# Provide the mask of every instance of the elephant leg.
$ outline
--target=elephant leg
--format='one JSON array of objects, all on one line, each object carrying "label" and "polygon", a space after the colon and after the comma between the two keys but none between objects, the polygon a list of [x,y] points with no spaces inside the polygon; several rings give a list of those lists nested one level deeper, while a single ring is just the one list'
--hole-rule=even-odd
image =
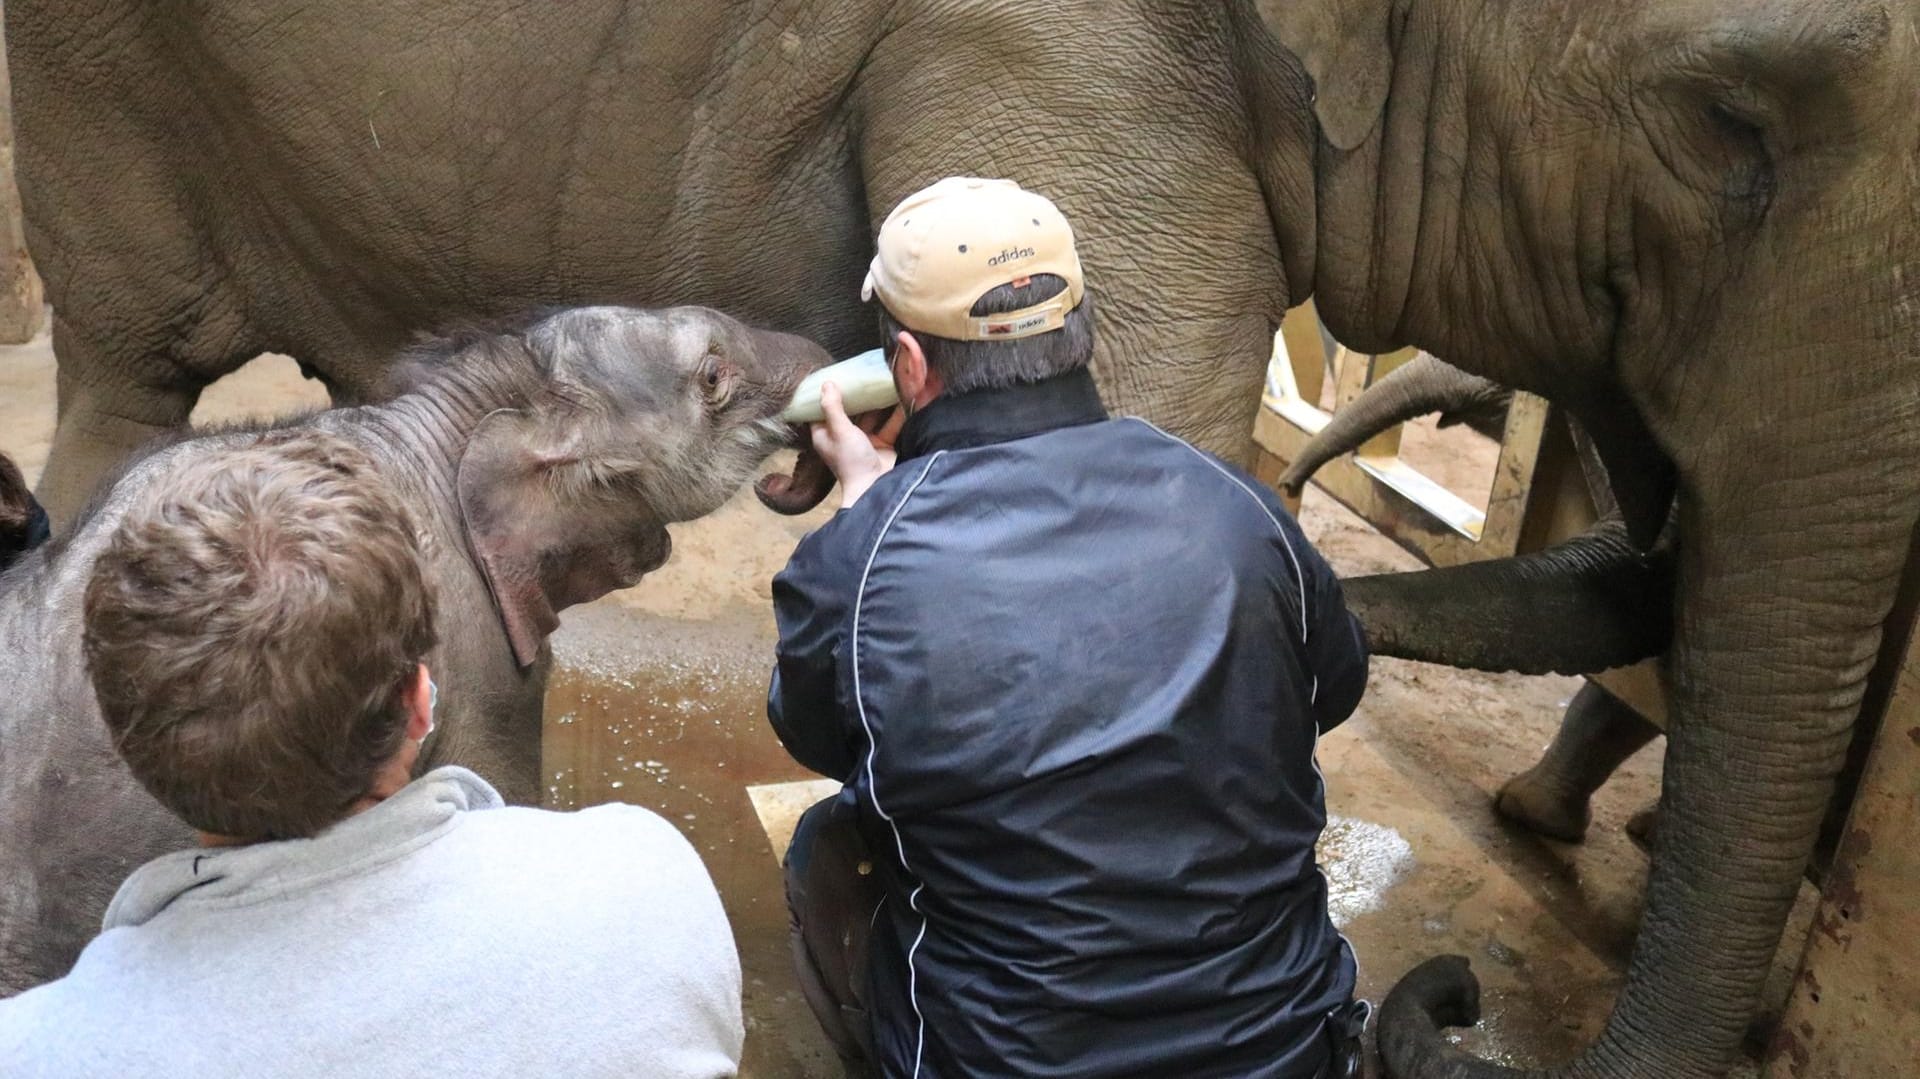
[{"label": "elephant leg", "polygon": [[[286,255],[277,236],[263,241],[271,257],[252,261],[231,245],[251,230],[226,213],[213,213],[198,169],[180,170],[183,129],[200,130],[210,120],[158,104],[180,88],[167,80],[178,63],[147,54],[144,43],[117,33],[145,24],[126,20],[102,31],[117,42],[118,76],[143,87],[145,101],[137,106],[120,93],[97,92],[84,64],[52,62],[46,55],[15,69],[15,102],[21,152],[15,163],[28,234],[55,315],[52,336],[57,368],[57,427],[37,492],[59,533],[79,514],[100,479],[151,438],[184,427],[203,387],[265,350],[248,314],[248,293],[228,283],[234,266],[263,267]],[[51,17],[56,6],[7,12],[36,25]],[[48,42],[64,38],[64,28],[48,23],[29,31]]]},{"label": "elephant leg", "polygon": [[1656,726],[1594,682],[1586,681],[1566,709],[1558,732],[1540,760],[1532,768],[1508,781],[1496,796],[1496,809],[1501,815],[1545,836],[1570,842],[1582,841],[1590,820],[1589,799],[1626,759],[1650,742],[1660,732]]},{"label": "elephant leg", "polygon": [[[1671,713],[1658,829],[1643,918],[1624,987],[1599,1041],[1558,1075],[1718,1077],[1732,1064],[1749,1027],[1849,742],[1913,528],[1916,510],[1902,461],[1869,463],[1870,477],[1827,470],[1805,484],[1777,483],[1777,498],[1755,499],[1736,468],[1706,495],[1720,501],[1684,509],[1675,639],[1668,666]],[[1442,1040],[1437,1027],[1473,1015],[1477,989],[1463,959],[1452,958],[1420,967],[1382,1008],[1381,1045],[1393,1076],[1506,1076],[1512,1069],[1468,1057]],[[1749,459],[1778,464],[1748,446]]]},{"label": "elephant leg", "polygon": [[185,371],[163,365],[126,363],[74,331],[69,322],[56,311],[52,337],[57,363],[57,424],[46,466],[35,489],[57,533],[63,533],[102,477],[119,465],[130,453],[156,437],[184,426],[206,380]]}]

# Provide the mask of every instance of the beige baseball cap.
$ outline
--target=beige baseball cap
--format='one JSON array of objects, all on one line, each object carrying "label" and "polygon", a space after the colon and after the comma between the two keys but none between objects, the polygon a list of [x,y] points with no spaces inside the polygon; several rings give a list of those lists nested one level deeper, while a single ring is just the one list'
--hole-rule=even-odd
[{"label": "beige baseball cap", "polygon": [[[1014,340],[1060,329],[1068,313],[1080,304],[1085,287],[1071,226],[1051,201],[1008,180],[950,176],[906,198],[888,215],[879,232],[876,255],[860,292],[863,302],[878,297],[894,318],[908,329],[954,340]],[[1057,275],[1068,282],[1065,291],[1027,308],[1003,314],[973,316],[968,313],[981,296],[998,287],[1042,273]]]}]

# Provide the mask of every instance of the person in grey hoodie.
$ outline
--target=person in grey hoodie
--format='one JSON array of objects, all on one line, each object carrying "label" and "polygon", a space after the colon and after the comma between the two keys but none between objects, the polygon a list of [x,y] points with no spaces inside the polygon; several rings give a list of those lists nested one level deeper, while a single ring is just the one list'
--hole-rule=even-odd
[{"label": "person in grey hoodie", "polygon": [[360,450],[334,437],[306,430],[191,464],[170,484],[142,493],[97,563],[85,595],[85,647],[93,684],[116,749],[144,788],[201,835],[201,845],[142,865],[116,892],[99,935],[66,977],[0,1003],[0,1073],[10,1077],[523,1075],[709,1077],[735,1074],[743,1040],[738,955],[716,891],[696,853],[671,825],[639,807],[609,805],[570,814],[508,807],[480,776],[453,766],[410,779],[421,742],[431,730],[435,686],[421,658],[435,645],[434,611],[410,514]]}]

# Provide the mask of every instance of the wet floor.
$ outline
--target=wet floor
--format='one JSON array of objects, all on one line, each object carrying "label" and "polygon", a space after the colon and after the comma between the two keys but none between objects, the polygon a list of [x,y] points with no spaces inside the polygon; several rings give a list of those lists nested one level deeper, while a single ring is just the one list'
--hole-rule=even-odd
[{"label": "wet floor", "polygon": [[763,720],[771,640],[758,625],[680,621],[615,606],[595,606],[573,612],[555,641],[556,667],[548,688],[543,757],[549,805],[568,809],[613,800],[646,806],[676,824],[700,852],[721,894],[736,935],[743,970],[747,1044],[742,1074],[757,1079],[838,1075],[837,1066],[796,987],[789,964],[787,919],[777,858],[747,788],[815,777],[789,759]]},{"label": "wet floor", "polygon": [[[1334,915],[1361,958],[1361,992],[1377,1002],[1402,972],[1433,953],[1467,954],[1484,983],[1485,1020],[1460,1043],[1495,1060],[1522,1065],[1564,1060],[1600,1031],[1630,949],[1645,862],[1620,825],[1656,792],[1657,760],[1639,759],[1598,800],[1594,837],[1580,848],[1539,840],[1500,826],[1489,810],[1493,789],[1544,743],[1575,680],[1477,676],[1378,660],[1369,697],[1354,720],[1323,739],[1318,755],[1327,778],[1331,821],[1321,849]],[[790,762],[764,722],[764,691],[772,644],[770,625],[744,608],[733,618],[691,620],[607,603],[570,612],[555,641],[556,671],[549,690],[545,751],[549,801],[564,808],[616,799],[650,807],[681,827],[705,857],[735,925],[746,979],[747,1075],[766,1079],[837,1074],[792,979],[776,850],[814,791],[798,787],[783,801],[772,786],[816,778]]]}]

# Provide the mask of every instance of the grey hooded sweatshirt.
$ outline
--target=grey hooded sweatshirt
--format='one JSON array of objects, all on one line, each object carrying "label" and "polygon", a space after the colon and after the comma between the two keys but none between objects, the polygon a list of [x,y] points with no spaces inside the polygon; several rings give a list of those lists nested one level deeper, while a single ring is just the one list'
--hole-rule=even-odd
[{"label": "grey hooded sweatshirt", "polygon": [[0,1075],[11,1077],[116,1077],[640,1076],[697,1079],[734,1074],[742,1047],[741,974],[731,932],[714,887],[694,849],[669,823],[638,807],[610,805],[567,814],[504,806],[493,788],[465,768],[443,767],[314,838],[173,853],[141,867],[119,889],[95,938],[67,977],[0,1003]]}]

